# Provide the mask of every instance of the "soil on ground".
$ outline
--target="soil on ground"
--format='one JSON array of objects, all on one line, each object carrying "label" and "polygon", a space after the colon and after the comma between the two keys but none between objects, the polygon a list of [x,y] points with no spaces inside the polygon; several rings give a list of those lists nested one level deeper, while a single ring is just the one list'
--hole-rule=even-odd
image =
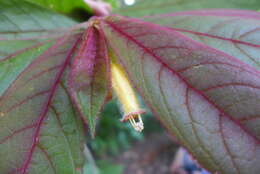
[{"label": "soil on ground", "polygon": [[124,165],[124,174],[171,174],[170,167],[173,161],[175,153],[179,146],[176,144],[174,142],[166,133],[158,133],[156,134],[152,134],[148,136],[142,141],[134,143],[130,149],[126,151],[121,153],[121,155],[115,158],[115,163]]}]

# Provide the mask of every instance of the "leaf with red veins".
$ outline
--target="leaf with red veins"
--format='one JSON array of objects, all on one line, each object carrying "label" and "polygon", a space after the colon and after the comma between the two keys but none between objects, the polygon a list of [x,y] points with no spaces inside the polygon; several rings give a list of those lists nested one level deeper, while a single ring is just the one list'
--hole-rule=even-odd
[{"label": "leaf with red veins", "polygon": [[110,81],[109,63],[105,41],[103,33],[93,26],[87,29],[83,35],[83,39],[80,44],[81,45],[75,54],[75,59],[73,62],[69,80],[70,93],[75,104],[84,120],[86,121],[89,127],[92,137],[94,137],[95,131],[96,122],[102,108],[108,96]]},{"label": "leaf with red veins", "polygon": [[163,14],[191,10],[212,9],[218,9],[222,8],[229,9],[242,9],[255,10],[259,10],[260,5],[260,1],[256,0],[249,1],[241,0],[198,0],[194,1],[190,0],[152,0],[154,1],[148,0],[138,0],[133,4],[135,5],[127,6],[122,6],[121,8],[113,10],[114,14],[119,14],[124,16],[135,17],[141,17],[151,15]]},{"label": "leaf with red veins", "polygon": [[[102,21],[101,25],[110,46],[116,55],[118,60],[127,72],[129,77],[155,115],[156,115],[169,131],[176,136],[179,141],[196,157],[201,164],[213,173],[218,172],[222,174],[254,174],[260,172],[260,132],[259,128],[260,122],[260,109],[259,105],[260,101],[260,72],[254,67],[249,65],[235,57],[228,54],[218,49],[205,44],[200,43],[184,35],[179,32],[168,28],[134,19],[116,16],[111,16]],[[142,36],[140,33],[147,33]]]},{"label": "leaf with red veins", "polygon": [[71,20],[38,7],[25,1],[15,0],[0,1],[0,69],[0,173],[3,174],[50,174],[61,173],[78,174],[77,169],[82,168],[84,162],[83,151],[84,139],[81,119],[77,117],[70,101],[66,83],[67,75],[70,68],[70,61],[74,56],[74,52],[82,36],[80,27],[65,29],[56,29],[74,24]]},{"label": "leaf with red veins", "polygon": [[259,38],[260,30],[260,12],[237,10],[222,10],[209,10],[191,11],[174,13],[170,14],[158,15],[148,17],[144,17],[143,20],[164,26],[170,27],[172,30],[180,32],[188,37],[222,51],[241,60],[242,61],[260,70],[260,42]]},{"label": "leaf with red veins", "polygon": [[[52,172],[58,171],[63,172],[69,171],[75,174],[74,161],[72,158],[73,151],[69,150],[71,144],[66,136],[71,136],[74,130],[79,133],[76,127],[71,126],[77,123],[75,118],[70,118],[73,113],[66,89],[62,84],[61,80],[65,71],[68,67],[71,58],[81,35],[75,35],[65,35],[61,38],[57,39],[48,49],[42,50],[38,54],[34,54],[33,60],[25,67],[8,88],[4,90],[0,98],[0,111],[1,115],[0,122],[1,125],[0,130],[0,156],[5,157],[0,159],[0,168],[1,172],[6,173],[14,172],[23,174],[28,173],[32,173],[33,168],[38,168],[37,171],[45,170],[52,162],[55,168],[49,170]],[[68,168],[64,170],[60,164],[64,161],[68,162]],[[42,159],[50,158],[50,164],[42,163]],[[16,59],[22,59],[24,55],[20,53]],[[68,119],[74,123],[71,125],[65,119]],[[43,154],[40,149],[47,151]],[[42,169],[39,169],[39,165],[43,165]],[[67,125],[71,128],[62,128]],[[61,158],[60,153],[65,153]],[[60,98],[63,102],[55,98]],[[47,152],[50,157],[46,156]]]}]

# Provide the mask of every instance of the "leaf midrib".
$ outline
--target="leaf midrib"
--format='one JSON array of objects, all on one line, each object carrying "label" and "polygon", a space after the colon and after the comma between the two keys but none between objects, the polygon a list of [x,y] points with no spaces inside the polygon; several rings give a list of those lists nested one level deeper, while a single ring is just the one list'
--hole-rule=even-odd
[{"label": "leaf midrib", "polygon": [[33,154],[34,151],[39,140],[38,139],[40,132],[41,127],[43,122],[44,121],[47,114],[53,98],[59,83],[66,68],[69,64],[74,51],[80,39],[79,37],[72,46],[65,59],[63,66],[60,70],[56,76],[56,79],[50,89],[50,93],[47,99],[45,106],[44,106],[40,115],[39,118],[34,135],[33,136],[33,140],[32,146],[30,149],[29,154],[27,160],[25,160],[25,162],[19,170],[22,171],[22,174],[26,174],[28,168],[32,158]]}]

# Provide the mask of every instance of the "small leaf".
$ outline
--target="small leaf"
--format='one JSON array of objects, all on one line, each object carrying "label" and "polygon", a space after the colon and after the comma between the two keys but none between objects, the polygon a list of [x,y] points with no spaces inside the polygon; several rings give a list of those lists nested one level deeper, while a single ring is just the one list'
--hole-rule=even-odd
[{"label": "small leaf", "polygon": [[[160,119],[170,133],[174,134],[179,141],[193,154],[203,166],[209,169],[212,173],[217,172],[224,174],[238,173],[243,174],[257,174],[260,170],[260,132],[259,128],[260,122],[260,73],[256,68],[227,53],[217,49],[216,45],[214,49],[208,45],[200,43],[172,29],[134,19],[112,16],[101,22],[101,26],[109,43],[116,55],[118,60],[128,73],[129,77],[155,115]],[[259,35],[255,35],[256,39],[259,40]],[[225,45],[231,47],[232,43]],[[235,29],[239,30],[238,24]]]},{"label": "small leaf", "polygon": [[100,111],[106,100],[108,95],[109,84],[109,62],[108,58],[107,51],[103,34],[99,30],[94,27],[89,27],[83,36],[83,39],[77,52],[76,53],[75,59],[73,62],[72,69],[70,75],[70,92],[73,99],[79,111],[83,118],[87,122],[92,136],[95,134],[95,129],[97,118],[99,115]]}]

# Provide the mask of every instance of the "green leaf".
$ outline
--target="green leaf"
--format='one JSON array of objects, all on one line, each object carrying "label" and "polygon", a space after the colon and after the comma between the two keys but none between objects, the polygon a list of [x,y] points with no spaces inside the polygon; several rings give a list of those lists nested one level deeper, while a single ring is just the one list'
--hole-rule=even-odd
[{"label": "green leaf", "polygon": [[[217,172],[223,174],[254,174],[260,172],[260,132],[259,128],[260,122],[260,109],[259,105],[260,101],[260,74],[256,67],[251,65],[252,61],[248,60],[241,61],[239,58],[228,54],[228,48],[225,53],[216,47],[213,48],[205,43],[200,43],[172,29],[134,19],[115,16],[111,16],[102,21],[101,25],[110,46],[113,50],[118,61],[125,69],[130,79],[154,114],[158,117],[170,133],[174,135],[204,167],[213,173]],[[247,16],[248,20],[260,19],[260,17],[247,12],[239,12],[241,17]],[[260,47],[259,43],[255,45],[246,44],[250,49],[259,51]],[[232,16],[233,11],[227,12],[222,16]],[[243,24],[235,26],[238,31],[243,28]],[[231,42],[225,46],[231,48],[233,45]],[[255,39],[259,41],[259,35],[255,34]],[[223,26],[228,24],[224,23]]]},{"label": "green leaf", "polygon": [[209,8],[229,8],[242,9],[259,10],[260,5],[260,1],[258,0],[247,0],[249,1],[241,0],[153,0],[155,1],[147,0],[137,0],[137,2],[132,6],[123,7],[119,9],[114,11],[114,13],[123,15],[128,16],[136,17],[152,15],[159,14],[163,14],[175,12],[179,11],[192,10],[202,9]]},{"label": "green leaf", "polygon": [[93,11],[85,4],[83,0],[49,0],[26,0],[29,1],[47,8],[51,9],[60,13],[69,14],[75,11],[75,10],[84,9],[87,13],[87,11],[89,12]]},{"label": "green leaf", "polygon": [[96,122],[102,108],[106,101],[108,95],[110,82],[110,74],[109,65],[110,63],[108,59],[107,50],[103,33],[94,27],[89,27],[86,31],[82,38],[84,38],[80,44],[81,45],[75,54],[75,59],[73,63],[70,75],[70,92],[74,101],[74,102],[83,118],[88,124],[92,137],[94,137],[95,131]]},{"label": "green leaf", "polygon": [[77,44],[82,36],[80,26],[69,29],[64,29],[76,23],[69,19],[24,1],[18,0],[0,0],[0,43],[1,47],[0,52],[0,133],[0,173],[4,173],[39,174],[44,173],[53,174],[57,173],[70,174],[78,174],[83,166],[84,159],[82,151],[83,151],[84,140],[82,124],[81,120],[77,117],[70,101],[66,81],[70,62],[73,57],[73,53]]},{"label": "green leaf", "polygon": [[98,164],[100,168],[100,174],[122,174],[124,169],[124,167],[122,165],[116,164],[111,163],[113,162],[105,161],[98,161]]}]

